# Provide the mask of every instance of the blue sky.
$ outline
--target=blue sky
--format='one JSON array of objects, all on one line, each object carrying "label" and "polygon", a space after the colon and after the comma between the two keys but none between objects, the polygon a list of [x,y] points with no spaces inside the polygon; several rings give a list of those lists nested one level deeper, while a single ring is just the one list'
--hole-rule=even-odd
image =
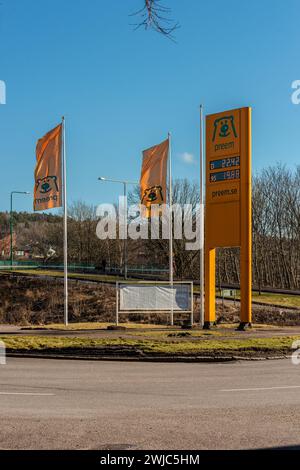
[{"label": "blue sky", "polygon": [[[69,202],[80,199],[93,204],[115,201],[122,187],[97,182],[99,175],[135,180],[139,178],[142,150],[165,139],[169,129],[173,137],[173,176],[198,179],[199,131],[199,103],[204,103],[207,114],[250,104],[253,108],[253,170],[281,161],[292,167],[299,162],[300,108],[291,103],[291,82],[300,78],[299,60],[299,0],[259,0],[245,1],[163,0],[173,9],[172,16],[180,22],[176,44],[151,31],[133,31],[129,14],[140,8],[143,0],[2,0],[0,7],[0,80],[5,80],[7,87],[7,104],[0,107],[0,147],[1,165],[0,210],[8,210],[10,190],[32,190],[36,140],[57,124],[64,113],[67,121],[67,143]],[[31,210],[32,198],[21,196],[16,201],[16,210]]]}]

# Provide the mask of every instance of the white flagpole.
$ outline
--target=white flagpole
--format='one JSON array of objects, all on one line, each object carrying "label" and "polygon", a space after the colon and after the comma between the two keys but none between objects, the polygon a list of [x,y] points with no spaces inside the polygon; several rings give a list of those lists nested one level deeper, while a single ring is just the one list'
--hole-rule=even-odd
[{"label": "white flagpole", "polygon": [[201,103],[200,108],[200,319],[199,323],[202,328],[204,325],[204,313],[205,309],[204,298],[204,289],[205,283],[204,278],[205,274],[204,269],[204,163],[203,159],[204,155],[204,143],[203,120],[203,106]]},{"label": "white flagpole", "polygon": [[172,218],[172,157],[171,138],[171,134],[169,131],[168,135],[169,147],[169,201],[169,281],[171,293],[171,316],[170,321],[172,327],[174,324],[173,300],[173,241]]},{"label": "white flagpole", "polygon": [[63,237],[64,265],[64,323],[66,327],[68,324],[68,247],[67,242],[68,244],[67,231],[67,186],[66,163],[66,140],[65,123],[65,119],[63,116],[62,120],[63,134],[63,221],[64,233]]}]

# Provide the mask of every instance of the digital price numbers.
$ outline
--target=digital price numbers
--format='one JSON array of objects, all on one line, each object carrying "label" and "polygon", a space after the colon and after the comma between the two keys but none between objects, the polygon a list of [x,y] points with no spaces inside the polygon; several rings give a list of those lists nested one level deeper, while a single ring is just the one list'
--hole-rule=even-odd
[{"label": "digital price numbers", "polygon": [[213,173],[210,174],[210,181],[211,183],[224,181],[233,180],[239,180],[240,178],[240,170],[238,169],[236,170],[225,171]]},{"label": "digital price numbers", "polygon": [[226,169],[223,171],[210,173],[210,182],[212,183],[225,181],[232,180],[240,180],[240,169],[228,170],[233,167],[239,167],[240,163],[240,156],[231,157],[222,159],[214,160],[210,162],[210,170]]},{"label": "digital price numbers", "polygon": [[210,162],[210,170],[214,170],[228,168],[229,168],[241,165],[240,164],[240,156],[234,156],[236,157],[232,157],[223,159],[215,160]]}]

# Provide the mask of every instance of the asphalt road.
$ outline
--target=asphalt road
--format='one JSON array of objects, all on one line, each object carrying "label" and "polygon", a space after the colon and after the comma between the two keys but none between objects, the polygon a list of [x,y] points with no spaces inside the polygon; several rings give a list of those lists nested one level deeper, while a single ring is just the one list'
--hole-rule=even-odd
[{"label": "asphalt road", "polygon": [[0,449],[196,449],[241,449],[292,446],[300,446],[300,366],[292,365],[291,360],[282,360],[217,364],[186,364],[107,362],[8,358],[8,364],[0,367]]}]

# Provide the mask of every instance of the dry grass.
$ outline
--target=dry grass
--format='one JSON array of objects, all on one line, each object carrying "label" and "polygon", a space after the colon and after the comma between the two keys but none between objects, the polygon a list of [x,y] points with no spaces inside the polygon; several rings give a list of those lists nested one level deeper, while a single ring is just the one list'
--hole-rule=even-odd
[{"label": "dry grass", "polygon": [[268,338],[242,339],[227,339],[223,340],[198,338],[198,341],[191,341],[188,339],[179,341],[149,340],[114,338],[93,339],[87,338],[53,337],[31,336],[10,336],[0,338],[6,345],[7,351],[37,351],[48,350],[60,352],[71,350],[84,350],[86,354],[90,350],[105,348],[106,354],[110,347],[136,348],[146,354],[173,355],[195,355],[203,353],[220,353],[224,352],[228,354],[251,352],[262,352],[285,353],[291,351],[292,343],[296,340],[300,340],[299,336]]},{"label": "dry grass", "polygon": [[[0,323],[9,324],[16,324],[25,326],[58,325],[54,328],[62,328],[64,312],[63,297],[63,283],[61,278],[56,279],[36,277],[22,277],[11,275],[7,276],[0,273]],[[114,286],[103,283],[85,283],[73,280],[69,284],[69,317],[71,324],[70,328],[78,328],[72,323],[79,323],[86,326],[79,327],[88,329],[97,325],[106,325],[115,322],[116,295]],[[284,311],[280,308],[263,307],[253,306],[253,322],[262,324],[287,326],[300,325],[300,311]],[[149,324],[162,326],[168,323],[168,314],[153,313],[153,314],[136,313],[121,315],[121,321],[130,322],[132,329],[134,324],[144,325]],[[222,303],[217,301],[217,318],[222,321],[222,328],[224,322],[232,324],[239,322],[239,303],[234,307],[233,302],[225,302],[223,310]],[[194,299],[194,316],[195,322],[199,322],[199,299]],[[179,325],[189,317],[185,314],[175,314],[175,323]],[[269,297],[271,303],[272,296]]]},{"label": "dry grass", "polygon": [[[264,292],[260,294],[257,292],[252,292],[253,304],[258,303],[263,303],[285,307],[300,307],[300,296],[294,295],[281,294]],[[240,292],[238,289],[236,292],[236,299],[240,299]],[[226,297],[230,299],[233,299],[233,297]],[[218,296],[220,293],[218,291]]]},{"label": "dry grass", "polygon": [[[300,296],[262,292],[260,296],[258,292],[252,292],[253,299],[253,303],[258,302],[273,304],[280,306],[296,307],[300,307]],[[124,281],[123,277],[98,274],[76,273],[69,273],[69,279],[79,279],[102,282],[103,283],[114,283],[117,281]],[[21,273],[34,276],[41,276],[63,278],[63,272],[56,270],[21,269],[15,269],[9,272]],[[199,292],[199,286],[195,285],[194,288],[194,292]],[[240,299],[240,292],[238,289],[236,298]],[[128,283],[133,283],[138,282],[135,280],[130,280],[129,278]]]}]

